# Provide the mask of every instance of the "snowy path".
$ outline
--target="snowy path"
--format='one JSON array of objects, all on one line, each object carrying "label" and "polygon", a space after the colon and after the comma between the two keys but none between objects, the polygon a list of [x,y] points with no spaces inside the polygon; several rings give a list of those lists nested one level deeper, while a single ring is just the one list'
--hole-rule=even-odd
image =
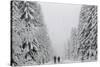
[{"label": "snowy path", "polygon": [[[81,61],[76,61],[68,60],[64,60],[59,63],[55,63],[57,64],[61,64],[70,63],[79,63]],[[54,64],[54,61],[49,61],[51,62],[45,63],[46,64]]]}]

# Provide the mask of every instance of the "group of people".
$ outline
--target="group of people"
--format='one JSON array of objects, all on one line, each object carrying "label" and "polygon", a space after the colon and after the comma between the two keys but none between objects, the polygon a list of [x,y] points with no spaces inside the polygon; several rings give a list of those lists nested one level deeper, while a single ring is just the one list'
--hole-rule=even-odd
[{"label": "group of people", "polygon": [[54,63],[58,63],[56,62],[60,63],[60,56],[56,57],[55,55],[54,57]]}]

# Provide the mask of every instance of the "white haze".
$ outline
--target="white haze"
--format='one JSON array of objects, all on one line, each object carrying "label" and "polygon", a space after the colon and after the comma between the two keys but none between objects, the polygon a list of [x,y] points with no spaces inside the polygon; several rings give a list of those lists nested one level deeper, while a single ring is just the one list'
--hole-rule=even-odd
[{"label": "white haze", "polygon": [[64,45],[65,43],[68,47],[67,43],[68,39],[70,36],[70,34],[72,27],[77,27],[77,26],[79,22],[79,15],[81,7],[81,5],[66,4],[62,4],[50,3],[42,3],[44,2],[40,3],[44,19],[44,21],[47,26],[48,31],[52,44],[53,47],[55,51],[57,56],[59,55],[60,56],[64,56]]}]

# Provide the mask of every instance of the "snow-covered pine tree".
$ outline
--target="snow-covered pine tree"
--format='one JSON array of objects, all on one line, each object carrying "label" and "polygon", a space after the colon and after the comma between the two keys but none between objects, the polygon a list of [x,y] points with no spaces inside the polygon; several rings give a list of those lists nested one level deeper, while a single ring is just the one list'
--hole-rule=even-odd
[{"label": "snow-covered pine tree", "polygon": [[43,22],[43,17],[41,12],[41,8],[39,4],[37,2],[21,1],[13,0],[15,1],[11,1],[11,5],[12,9],[11,8],[12,14],[12,18],[11,16],[12,22],[11,21],[12,25],[12,41],[11,39],[12,43],[12,52],[11,65],[17,66],[24,65],[40,64],[46,63],[50,60],[51,54],[51,48],[50,41],[46,28],[45,24]]},{"label": "snow-covered pine tree", "polygon": [[71,33],[70,39],[69,39],[67,48],[69,49],[65,51],[69,52],[68,53],[67,55],[69,56],[69,60],[77,61],[78,59],[78,54],[77,53],[79,45],[78,34],[78,29],[76,28],[72,28]]},{"label": "snow-covered pine tree", "polygon": [[80,13],[80,17],[79,28],[79,43],[80,45],[78,49],[78,53],[80,57],[80,60],[85,61],[92,61],[93,59],[93,61],[97,59],[97,6],[91,5],[83,5]]}]

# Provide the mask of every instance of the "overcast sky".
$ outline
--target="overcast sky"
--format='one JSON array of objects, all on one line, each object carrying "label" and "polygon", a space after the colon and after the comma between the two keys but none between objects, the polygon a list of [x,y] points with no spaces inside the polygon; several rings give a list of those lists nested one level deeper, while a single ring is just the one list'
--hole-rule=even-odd
[{"label": "overcast sky", "polygon": [[64,47],[65,42],[67,46],[68,37],[69,39],[70,35],[70,34],[72,27],[77,27],[77,26],[79,22],[79,16],[81,5],[66,4],[49,3],[45,3],[41,2],[40,4],[42,9],[42,12],[44,17],[44,21],[47,26],[48,32],[50,36],[51,42],[52,40],[52,45],[57,54],[58,55],[62,56],[64,53],[64,49],[63,51]]}]

